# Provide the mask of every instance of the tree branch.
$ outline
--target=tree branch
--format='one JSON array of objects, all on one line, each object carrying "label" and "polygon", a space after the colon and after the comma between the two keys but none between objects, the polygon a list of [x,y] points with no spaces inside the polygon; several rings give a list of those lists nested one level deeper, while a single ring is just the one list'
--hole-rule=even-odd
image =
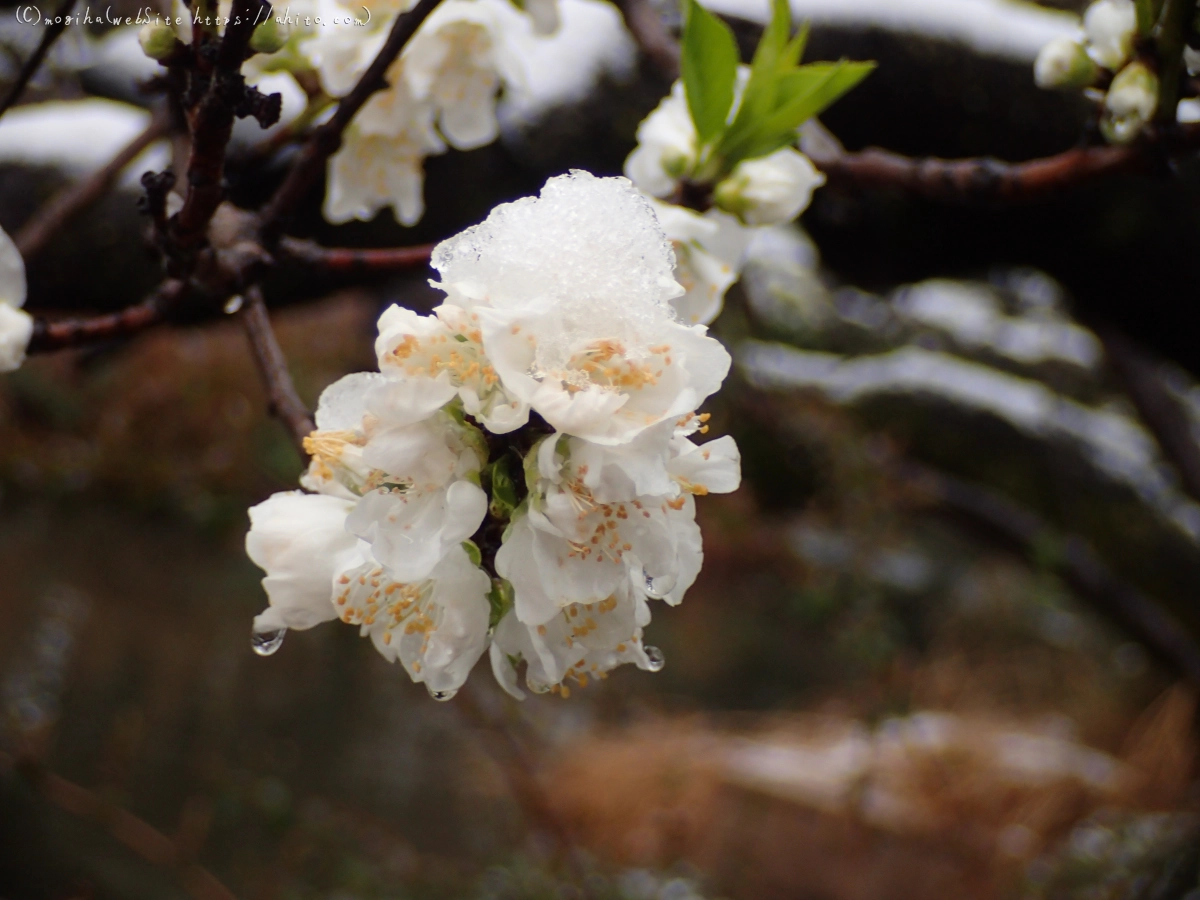
[{"label": "tree branch", "polygon": [[0,117],[19,100],[26,87],[53,45],[65,30],[67,24],[66,19],[76,0],[63,0],[52,14],[54,19],[59,19],[58,23],[46,25],[39,45],[25,62],[5,97],[0,103]]},{"label": "tree branch", "polygon": [[175,869],[187,892],[196,900],[236,900],[231,891],[206,869],[197,863],[187,859],[178,844],[129,811],[116,806],[98,794],[51,772],[26,756],[13,762],[0,752],[0,763],[10,764],[47,800],[66,812],[104,827],[118,841],[155,866]]},{"label": "tree branch", "polygon": [[26,264],[44,248],[48,241],[76,216],[101,197],[123,170],[151,144],[166,135],[169,125],[169,117],[165,108],[161,107],[156,110],[148,126],[128,144],[119,151],[105,166],[83,180],[65,187],[32,216],[15,235],[14,241]]},{"label": "tree branch", "polygon": [[663,78],[672,81],[679,77],[681,52],[679,42],[669,31],[662,17],[647,0],[615,0],[615,4],[622,15],[625,24],[642,54],[651,62]]},{"label": "tree branch", "polygon": [[[170,231],[171,249],[181,251],[184,257],[205,243],[208,224],[224,196],[223,179],[225,152],[230,138],[235,117],[239,113],[248,114],[244,107],[247,90],[240,69],[247,55],[248,45],[264,8],[269,8],[264,0],[235,0],[229,23],[219,45],[209,82],[201,100],[188,114],[192,142],[187,167],[187,190],[183,206],[172,220]],[[184,276],[190,273],[192,263],[185,261],[181,269],[172,274]]]},{"label": "tree branch", "polygon": [[1187,411],[1183,405],[1168,389],[1162,380],[1157,363],[1122,334],[1107,326],[1095,329],[1103,343],[1108,360],[1135,407],[1140,418],[1153,435],[1164,455],[1177,471],[1183,489],[1195,500],[1200,501],[1200,447],[1193,435]]},{"label": "tree branch", "polygon": [[326,162],[341,146],[342,134],[352,119],[373,94],[385,88],[387,70],[422,24],[441,0],[421,0],[410,11],[399,16],[393,25],[386,42],[355,86],[340,102],[332,118],[313,133],[295,164],[261,214],[262,233],[269,244],[281,233],[285,220],[303,199],[322,172]]},{"label": "tree branch", "polygon": [[321,247],[314,242],[287,237],[282,237],[278,247],[281,255],[304,264],[333,273],[376,272],[404,271],[428,265],[434,245],[430,244],[407,247],[378,249],[334,248]]},{"label": "tree branch", "polygon": [[813,164],[826,175],[829,183],[858,188],[891,188],[939,201],[955,203],[1017,202],[1032,199],[1073,187],[1104,175],[1137,170],[1157,160],[1164,151],[1194,149],[1200,145],[1200,127],[1186,126],[1166,131],[1172,135],[1169,139],[1144,142],[1130,146],[1102,146],[1073,149],[1056,155],[1020,163],[1008,163],[992,158],[971,158],[952,160],[933,158],[913,158],[875,148],[857,152],[812,157]]},{"label": "tree branch", "polygon": [[282,421],[288,429],[303,458],[308,458],[303,443],[315,428],[310,412],[299,398],[288,369],[286,360],[273,332],[261,292],[255,285],[246,292],[241,319],[250,343],[252,353],[267,391],[270,412]]},{"label": "tree branch", "polygon": [[177,280],[167,280],[144,302],[114,313],[96,316],[64,319],[51,321],[35,319],[33,332],[27,352],[31,354],[49,352],[127,337],[166,321],[169,311],[184,297],[187,287],[185,283]]}]

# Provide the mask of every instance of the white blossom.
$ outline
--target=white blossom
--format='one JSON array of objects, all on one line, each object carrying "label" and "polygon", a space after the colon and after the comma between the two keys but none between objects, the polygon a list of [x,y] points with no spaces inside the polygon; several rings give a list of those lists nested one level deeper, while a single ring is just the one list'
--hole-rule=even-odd
[{"label": "white blossom", "polygon": [[532,626],[522,623],[513,612],[507,613],[496,627],[490,652],[493,673],[503,688],[518,699],[523,699],[514,662],[524,661],[526,665],[526,683],[536,694],[554,690],[568,696],[570,689],[563,682],[569,679],[585,688],[591,678],[604,678],[611,669],[630,662],[645,670],[656,670],[659,666],[647,653],[642,642],[642,630],[651,620],[646,598],[626,584],[609,597],[591,604],[571,604],[561,609],[547,622]]},{"label": "white blossom", "polygon": [[407,226],[417,224],[424,212],[423,188],[424,176],[423,164],[426,157],[444,151],[444,146],[431,127],[431,110],[425,108],[415,112],[406,129],[397,135],[369,134],[357,125],[351,125],[344,134],[342,148],[329,160],[327,193],[323,209],[324,217],[331,223],[339,224],[355,219],[369,221],[384,207],[391,207],[400,223]]},{"label": "white blossom", "polygon": [[808,206],[814,190],[825,182],[825,176],[816,170],[807,157],[794,148],[784,147],[765,157],[744,160],[714,189],[714,199],[719,207],[737,215],[746,224],[763,226],[788,222],[794,219]]},{"label": "white blossom", "polygon": [[397,306],[390,307],[380,318],[376,350],[381,372],[396,375],[412,396],[412,404],[418,412],[439,408],[457,394],[462,399],[464,411],[495,433],[504,434],[524,425],[528,418],[529,407],[506,390],[484,353],[478,315],[453,304],[443,304],[426,317]]},{"label": "white blossom", "polygon": [[268,597],[269,607],[254,619],[254,632],[267,633],[284,629],[306,629],[338,617],[333,602],[334,582],[346,569],[362,562],[357,540],[345,530],[346,518],[354,502],[333,496],[307,494],[295,491],[275,494],[249,510],[251,527],[246,539],[247,555],[267,573],[262,582]]},{"label": "white blossom", "polygon": [[484,222],[437,246],[432,261],[453,304],[477,303],[470,311],[479,316],[483,350],[507,392],[542,415],[555,429],[600,443],[617,444],[628,441],[647,428],[695,409],[721,385],[730,365],[729,354],[699,326],[685,327],[675,319],[669,302],[684,292],[673,278],[674,256],[646,200],[625,179],[598,179],[583,171],[549,180],[539,196],[496,207]]},{"label": "white blossom", "polygon": [[0,228],[0,373],[14,371],[22,365],[33,330],[33,319],[21,309],[26,299],[26,280],[23,260],[15,245],[4,231]]},{"label": "white blossom", "polygon": [[1129,59],[1136,30],[1136,10],[1133,0],[1098,0],[1090,5],[1084,15],[1083,23],[1088,45],[1088,54],[1099,66],[1116,71]]},{"label": "white blossom", "polygon": [[659,201],[651,201],[660,224],[673,247],[676,261],[673,277],[683,286],[685,294],[671,299],[671,303],[680,321],[687,325],[708,324],[721,312],[726,291],[739,277],[743,262],[743,255],[754,233],[731,216],[715,208],[701,214],[688,209]]},{"label": "white blossom", "polygon": [[636,133],[637,145],[625,162],[624,173],[640,190],[653,197],[666,198],[675,192],[680,179],[692,171],[697,163],[698,137],[688,109],[682,80],[674,82],[670,92],[639,126]]}]

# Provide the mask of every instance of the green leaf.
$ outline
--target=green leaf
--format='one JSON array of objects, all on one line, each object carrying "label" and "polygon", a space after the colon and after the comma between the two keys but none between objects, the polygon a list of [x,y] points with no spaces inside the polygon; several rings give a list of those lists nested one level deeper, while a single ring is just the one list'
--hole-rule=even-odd
[{"label": "green leaf", "polygon": [[1157,0],[1135,0],[1136,18],[1138,34],[1143,37],[1150,36],[1159,17],[1162,3]]},{"label": "green leaf", "polygon": [[[821,112],[862,81],[875,67],[875,62],[851,62],[843,60],[835,64],[814,64],[797,69],[782,80],[793,94],[763,123],[762,129],[767,132],[793,131],[806,121]],[[799,78],[795,77],[807,72],[811,73]]]},{"label": "green leaf", "polygon": [[768,113],[774,104],[776,86],[785,55],[792,49],[802,50],[807,37],[807,27],[803,28],[798,36],[800,42],[797,48],[793,48],[788,39],[791,21],[788,0],[773,0],[773,14],[763,33],[751,63],[749,76],[738,112],[730,131],[745,130],[750,122]]},{"label": "green leaf", "polygon": [[513,458],[511,454],[506,454],[499,459],[490,466],[490,479],[491,497],[490,510],[493,516],[500,519],[508,518],[520,501],[512,474]]},{"label": "green leaf", "polygon": [[701,144],[709,143],[721,134],[732,105],[739,58],[736,42],[731,30],[715,16],[704,9],[694,0],[688,0],[688,10],[682,45],[681,72],[689,110]]},{"label": "green leaf", "polygon": [[462,546],[472,564],[476,566],[481,566],[482,562],[482,555],[478,546],[472,540],[462,541]]}]

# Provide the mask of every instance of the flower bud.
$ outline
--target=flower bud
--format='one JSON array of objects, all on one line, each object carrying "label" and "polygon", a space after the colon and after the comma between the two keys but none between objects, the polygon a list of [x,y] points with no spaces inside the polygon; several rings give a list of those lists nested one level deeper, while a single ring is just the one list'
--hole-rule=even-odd
[{"label": "flower bud", "polygon": [[1094,82],[1098,73],[1097,67],[1080,43],[1068,38],[1058,38],[1045,45],[1040,52],[1035,62],[1034,69],[1035,82],[1039,87],[1048,89],[1086,87]]},{"label": "flower bud", "polygon": [[808,158],[793,148],[784,148],[765,157],[741,161],[729,176],[715,187],[713,198],[718,207],[737,216],[747,225],[770,225],[791,221],[807,207],[814,189],[824,183],[824,176],[814,168]]},{"label": "flower bud", "polygon": [[165,60],[174,52],[177,40],[174,29],[166,23],[145,24],[139,31],[138,39],[140,46],[147,57],[160,61]]},{"label": "flower bud", "polygon": [[1128,143],[1136,137],[1144,125],[1151,120],[1157,107],[1159,94],[1159,81],[1154,72],[1141,62],[1134,62],[1122,69],[1114,78],[1105,99],[1105,113],[1101,123],[1102,132],[1110,143]]},{"label": "flower bud", "polygon": [[257,53],[271,54],[277,52],[283,48],[287,42],[288,38],[287,30],[278,23],[273,16],[268,16],[254,31],[249,44],[250,48]]},{"label": "flower bud", "polygon": [[1088,45],[1088,55],[1100,66],[1115,71],[1121,67],[1131,55],[1133,39],[1136,32],[1136,9],[1132,0],[1098,0],[1085,11],[1083,23]]}]

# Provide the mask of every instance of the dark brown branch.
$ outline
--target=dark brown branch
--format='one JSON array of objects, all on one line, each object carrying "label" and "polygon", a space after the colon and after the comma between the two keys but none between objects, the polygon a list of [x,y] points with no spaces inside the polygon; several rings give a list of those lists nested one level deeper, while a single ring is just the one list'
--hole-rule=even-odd
[{"label": "dark brown branch", "polygon": [[11,764],[48,801],[64,811],[105,828],[113,837],[152,865],[176,870],[185,889],[196,900],[237,900],[231,891],[206,869],[187,858],[177,843],[129,811],[114,805],[99,794],[48,771],[31,758],[22,758],[13,762],[0,753],[0,763]]},{"label": "dark brown branch", "polygon": [[164,108],[159,108],[146,128],[125,146],[102,168],[79,182],[65,187],[20,228],[13,239],[26,264],[43,249],[50,239],[77,215],[101,197],[123,170],[150,145],[167,134],[169,118]]},{"label": "dark brown branch", "polygon": [[[172,221],[170,236],[174,249],[186,255],[204,244],[208,225],[223,197],[223,178],[225,155],[236,114],[244,104],[247,90],[240,69],[247,55],[249,42],[266,6],[264,0],[235,0],[231,13],[231,20],[219,45],[207,89],[200,101],[188,114],[192,142],[187,167],[187,189],[183,206]],[[190,274],[190,264],[185,262],[178,275]]]},{"label": "dark brown branch", "polygon": [[1194,499],[1200,502],[1200,445],[1195,440],[1186,408],[1169,390],[1161,377],[1159,364],[1122,334],[1108,327],[1098,327],[1097,332],[1103,341],[1107,358],[1143,422],[1154,437],[1164,455],[1178,473],[1182,487]]},{"label": "dark brown branch", "polygon": [[407,247],[378,249],[332,248],[321,247],[314,242],[287,237],[282,237],[278,247],[281,256],[333,273],[363,273],[404,271],[428,265],[434,245],[430,244]]},{"label": "dark brown branch", "polygon": [[[970,158],[955,160],[932,158],[917,159],[875,148],[853,153],[813,157],[813,164],[825,174],[830,183],[857,188],[892,188],[935,200],[954,203],[1011,202],[1035,198],[1074,186],[1103,175],[1140,169],[1153,161],[1157,151],[1168,147],[1164,144],[1146,143],[1123,147],[1111,146],[1078,148],[1053,156],[1020,163],[1009,163],[991,158]],[[1192,148],[1200,141],[1200,130],[1189,128],[1180,133],[1179,149]]]},{"label": "dark brown branch", "polygon": [[169,311],[184,295],[185,283],[168,279],[144,302],[115,313],[89,317],[73,318],[50,321],[36,318],[33,333],[28,350],[29,354],[49,352],[108,341],[130,336],[166,321]]},{"label": "dark brown branch", "polygon": [[23,65],[8,93],[0,103],[0,117],[18,101],[28,83],[36,72],[51,48],[66,28],[67,18],[76,0],[62,0],[52,15],[59,22],[46,26],[38,46]]},{"label": "dark brown branch", "polygon": [[342,135],[352,119],[373,94],[385,88],[387,71],[407,43],[441,0],[421,0],[410,11],[398,17],[380,51],[352,90],[340,102],[332,118],[313,133],[291,171],[262,212],[262,232],[268,243],[278,236],[286,219],[303,199],[323,171],[326,161],[341,147]]},{"label": "dark brown branch", "polygon": [[625,24],[644,57],[650,61],[662,77],[671,81],[680,76],[680,44],[669,31],[662,17],[647,0],[616,0],[615,4],[621,13]]},{"label": "dark brown branch", "polygon": [[1108,618],[1144,645],[1163,665],[1200,687],[1200,647],[1186,629],[1155,601],[1125,583],[1112,572],[1083,538],[1073,535],[1060,537],[1035,514],[986,488],[913,464],[897,466],[899,474],[912,482],[946,509],[1026,558],[1047,546],[1058,547],[1050,566],[1077,597]]},{"label": "dark brown branch", "polygon": [[251,287],[246,293],[241,318],[250,343],[252,353],[266,389],[271,413],[279,418],[289,430],[303,458],[308,456],[302,444],[315,428],[310,412],[299,398],[287,366],[287,362],[275,337],[261,292],[257,287]]}]

